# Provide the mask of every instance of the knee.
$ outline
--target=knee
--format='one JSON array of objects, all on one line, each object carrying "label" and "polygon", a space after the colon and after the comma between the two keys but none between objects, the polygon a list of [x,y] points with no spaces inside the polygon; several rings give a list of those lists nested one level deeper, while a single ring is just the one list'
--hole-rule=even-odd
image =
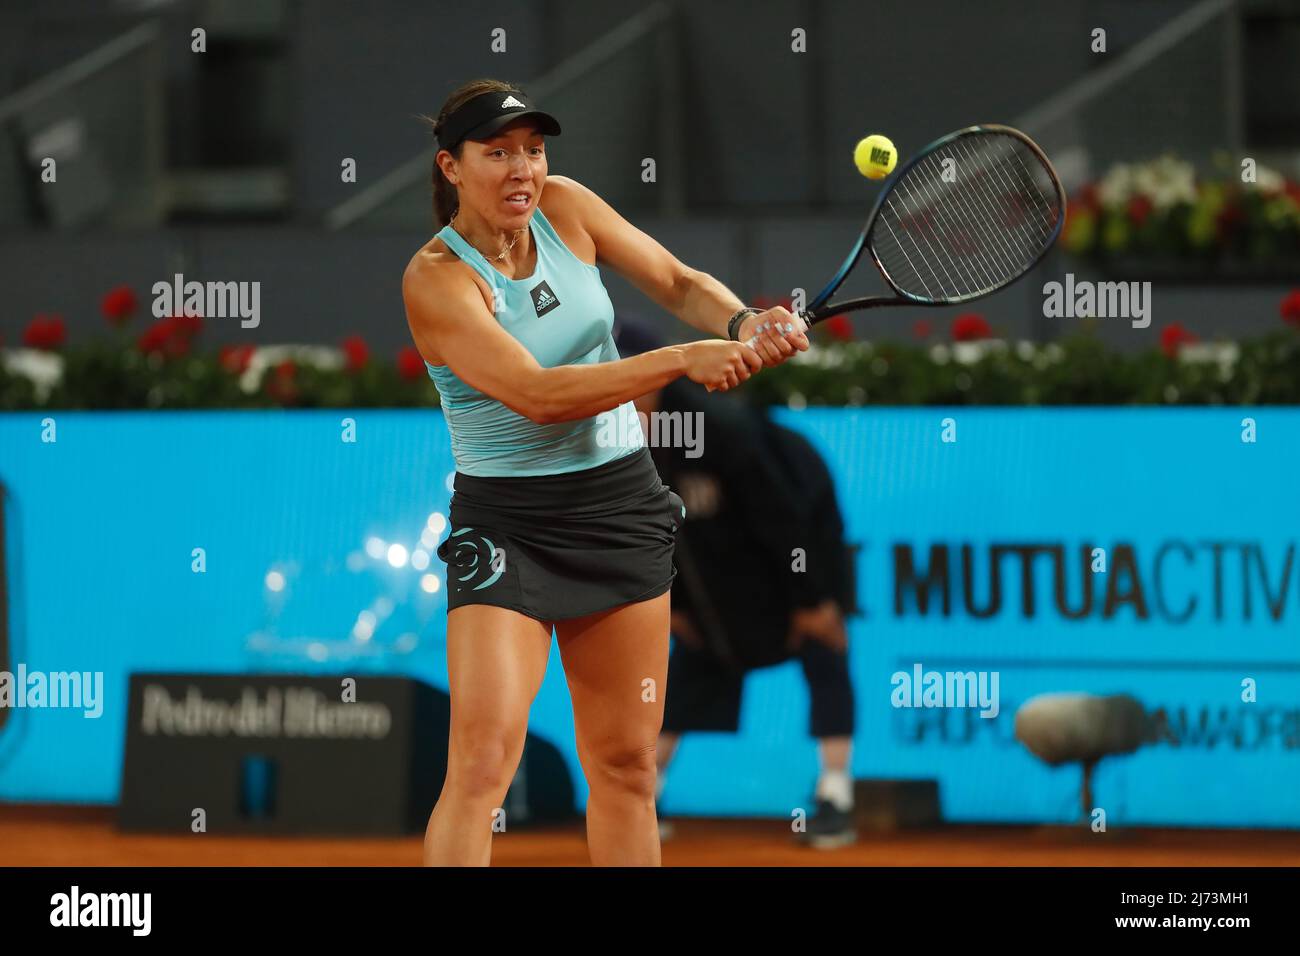
[{"label": "knee", "polygon": [[656,745],[653,741],[647,744],[606,745],[597,752],[588,755],[583,761],[587,770],[588,784],[593,790],[603,788],[646,797],[653,797],[657,782]]},{"label": "knee", "polygon": [[515,748],[511,746],[510,735],[504,732],[477,732],[452,739],[448,757],[447,786],[468,797],[491,797],[498,800],[506,791],[513,777],[518,758]]}]

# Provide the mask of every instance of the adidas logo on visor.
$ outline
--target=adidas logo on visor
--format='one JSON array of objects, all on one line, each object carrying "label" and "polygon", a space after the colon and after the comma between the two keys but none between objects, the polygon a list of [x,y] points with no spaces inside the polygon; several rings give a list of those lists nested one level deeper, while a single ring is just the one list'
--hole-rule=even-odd
[{"label": "adidas logo on visor", "polygon": [[511,95],[504,100],[501,105],[502,109],[513,107],[526,108],[526,105]]}]

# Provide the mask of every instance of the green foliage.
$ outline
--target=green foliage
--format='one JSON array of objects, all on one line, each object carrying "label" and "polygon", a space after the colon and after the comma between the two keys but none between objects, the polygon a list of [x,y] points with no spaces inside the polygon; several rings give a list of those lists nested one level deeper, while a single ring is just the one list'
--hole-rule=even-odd
[{"label": "green foliage", "polygon": [[1286,329],[1236,346],[1235,361],[1218,360],[1203,347],[1184,349],[1178,358],[1155,349],[1130,355],[1109,349],[1093,337],[1081,334],[1043,347],[994,341],[926,346],[865,342],[821,345],[780,367],[764,370],[741,386],[744,397],[763,404],[854,405],[1215,405],[1300,403],[1300,335]]},{"label": "green foliage", "polygon": [[[963,343],[838,342],[819,339],[811,350],[778,367],[761,371],[742,386],[738,395],[758,404],[861,405],[1130,405],[1300,404],[1300,331],[1283,329],[1262,337],[1233,344],[1183,347],[1175,357],[1154,349],[1140,353],[1119,353],[1086,333],[1042,346],[993,340]],[[173,357],[96,344],[62,350],[63,378],[43,396],[26,376],[0,370],[0,410],[73,409],[113,409],[437,407],[439,397],[429,377],[405,378],[394,363],[370,359],[359,368],[322,368],[305,361],[266,368],[255,390],[246,393],[239,375],[215,356],[196,353]]]},{"label": "green foliage", "polygon": [[1215,178],[1198,178],[1189,162],[1168,155],[1144,163],[1115,163],[1098,182],[1084,185],[1070,197],[1062,245],[1069,253],[1103,266],[1116,261],[1143,261],[1171,264],[1180,263],[1193,268],[1218,265],[1267,267],[1283,273],[1293,272],[1300,255],[1300,185],[1273,170],[1260,166],[1254,181],[1243,181],[1240,169],[1227,168]]}]

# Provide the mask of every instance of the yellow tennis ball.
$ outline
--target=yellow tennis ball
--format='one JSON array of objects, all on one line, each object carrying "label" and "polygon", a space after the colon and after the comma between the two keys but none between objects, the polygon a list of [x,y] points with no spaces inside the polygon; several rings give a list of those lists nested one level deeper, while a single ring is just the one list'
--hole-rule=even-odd
[{"label": "yellow tennis ball", "polygon": [[873,134],[859,141],[854,150],[854,161],[858,170],[863,176],[873,179],[882,179],[894,169],[897,159],[896,147],[888,137],[878,134]]}]

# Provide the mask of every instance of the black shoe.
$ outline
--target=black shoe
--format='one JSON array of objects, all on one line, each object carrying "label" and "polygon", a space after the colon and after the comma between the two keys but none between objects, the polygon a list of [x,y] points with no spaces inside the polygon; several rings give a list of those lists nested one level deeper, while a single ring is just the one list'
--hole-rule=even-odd
[{"label": "black shoe", "polygon": [[816,849],[831,849],[850,845],[856,842],[856,831],[851,811],[840,810],[829,801],[824,799],[816,799],[816,813],[808,820],[806,832],[797,835],[801,843]]}]

